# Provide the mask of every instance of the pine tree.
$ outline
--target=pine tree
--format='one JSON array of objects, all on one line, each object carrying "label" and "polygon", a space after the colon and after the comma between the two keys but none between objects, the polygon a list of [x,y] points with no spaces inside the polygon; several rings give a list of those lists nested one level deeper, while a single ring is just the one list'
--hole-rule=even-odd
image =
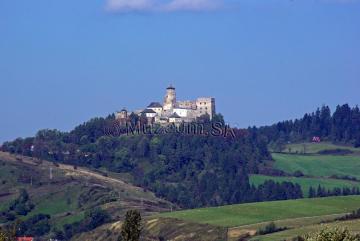
[{"label": "pine tree", "polygon": [[316,196],[316,190],[311,186],[309,189],[309,198],[315,198]]},{"label": "pine tree", "polygon": [[141,227],[141,216],[139,211],[137,210],[129,210],[131,211],[127,211],[124,223],[123,223],[121,232],[122,240],[125,241],[139,241],[142,228]]}]

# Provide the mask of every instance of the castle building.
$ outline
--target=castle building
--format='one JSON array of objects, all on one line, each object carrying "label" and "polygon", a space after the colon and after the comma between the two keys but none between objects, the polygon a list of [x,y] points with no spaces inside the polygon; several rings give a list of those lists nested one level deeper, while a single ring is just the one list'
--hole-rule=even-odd
[{"label": "castle building", "polygon": [[[188,100],[184,101],[177,101],[176,96],[176,92],[175,87],[170,85],[166,90],[166,92],[163,103],[161,104],[158,102],[151,102],[146,108],[139,111],[132,112],[138,116],[145,117],[149,123],[154,123],[163,124],[172,123],[193,122],[199,117],[206,115],[208,115],[211,120],[216,113],[215,104],[215,98],[211,97],[201,97],[191,101]],[[126,110],[124,109],[115,114],[117,120],[119,120],[122,124],[126,119],[126,122],[129,118]]]}]

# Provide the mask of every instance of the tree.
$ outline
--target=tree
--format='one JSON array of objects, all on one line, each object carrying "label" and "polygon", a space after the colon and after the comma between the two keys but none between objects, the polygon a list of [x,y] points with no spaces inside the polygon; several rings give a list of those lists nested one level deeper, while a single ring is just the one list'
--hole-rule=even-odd
[{"label": "tree", "polygon": [[316,196],[316,190],[311,186],[309,189],[309,198],[315,198]]},{"label": "tree", "polygon": [[124,223],[123,223],[121,232],[122,240],[127,241],[139,241],[142,228],[141,227],[141,216],[139,211],[137,210],[129,210],[131,211],[127,211]]},{"label": "tree", "polygon": [[19,223],[18,221],[14,224],[5,228],[4,227],[0,227],[0,241],[15,241],[16,239],[16,233],[17,227]]}]

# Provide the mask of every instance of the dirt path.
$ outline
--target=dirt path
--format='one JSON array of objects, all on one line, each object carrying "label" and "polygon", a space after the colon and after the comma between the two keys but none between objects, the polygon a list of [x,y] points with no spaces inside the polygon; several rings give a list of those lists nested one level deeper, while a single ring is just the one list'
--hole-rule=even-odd
[{"label": "dirt path", "polygon": [[139,187],[134,186],[123,181],[119,179],[108,177],[90,170],[86,168],[80,167],[75,168],[71,165],[61,164],[54,164],[48,161],[42,160],[35,158],[17,155],[12,154],[4,152],[0,152],[0,158],[4,161],[10,161],[16,163],[23,163],[36,166],[49,168],[50,166],[54,169],[59,169],[67,173],[72,175],[76,175],[87,178],[91,177],[104,182],[114,185],[119,185],[127,189],[131,189],[134,191],[143,191],[143,189]]},{"label": "dirt path", "polygon": [[350,214],[348,213],[337,213],[339,214],[334,214],[322,215],[305,217],[293,218],[283,219],[268,221],[251,224],[238,226],[229,228],[229,230],[246,229],[253,227],[255,225],[265,225],[269,223],[270,222],[285,222],[290,221],[303,220],[315,218],[322,217],[324,218],[329,217],[337,217],[335,216]]}]

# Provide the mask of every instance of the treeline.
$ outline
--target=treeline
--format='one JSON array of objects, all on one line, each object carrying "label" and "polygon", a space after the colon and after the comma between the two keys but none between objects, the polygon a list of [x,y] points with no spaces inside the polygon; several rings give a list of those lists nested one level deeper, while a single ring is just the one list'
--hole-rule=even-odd
[{"label": "treeline", "polygon": [[311,141],[314,136],[319,137],[323,140],[352,144],[356,147],[360,147],[360,111],[358,105],[352,108],[347,104],[337,106],[333,114],[328,106],[323,106],[312,113],[306,114],[300,119],[291,120],[279,122],[273,125],[259,128],[259,133],[264,136],[267,142],[275,146],[281,146],[281,144],[289,142]]},{"label": "treeline", "polygon": [[351,188],[347,187],[340,188],[336,187],[332,189],[327,189],[325,188],[320,185],[316,188],[312,187],[309,188],[309,198],[323,197],[334,196],[341,196],[356,195],[360,195],[360,191],[359,187],[355,187]]}]

